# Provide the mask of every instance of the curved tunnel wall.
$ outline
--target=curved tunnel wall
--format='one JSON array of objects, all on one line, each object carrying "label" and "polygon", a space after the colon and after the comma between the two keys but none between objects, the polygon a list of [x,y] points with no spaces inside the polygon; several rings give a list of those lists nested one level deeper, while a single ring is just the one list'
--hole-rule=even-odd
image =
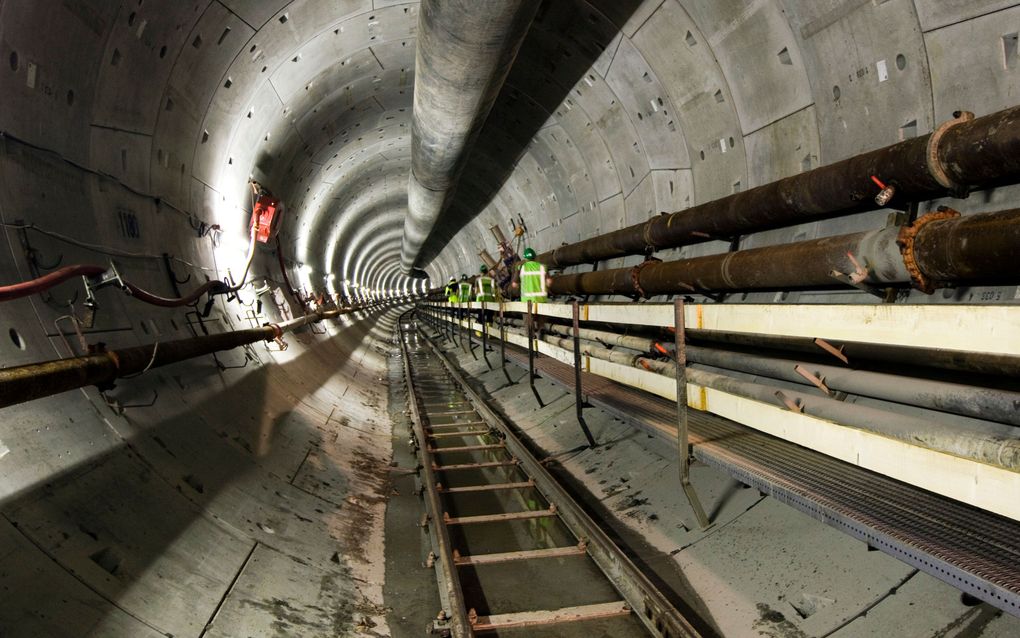
[{"label": "curved tunnel wall", "polygon": [[[417,3],[376,0],[250,0],[13,2],[0,2],[0,213],[6,225],[22,221],[137,256],[114,256],[123,272],[139,284],[169,295],[172,287],[159,258],[167,252],[184,290],[209,277],[237,276],[243,264],[251,176],[273,190],[288,206],[281,238],[291,278],[310,292],[356,284],[372,291],[410,286],[398,269],[410,155]],[[529,242],[539,251],[706,201],[925,132],[961,108],[983,114],[1015,104],[1018,66],[1015,35],[1002,28],[1020,14],[1012,2],[911,0],[876,2],[559,0],[543,4],[471,156],[450,207],[426,245],[432,282],[477,269],[479,249],[494,246],[488,228],[522,215]],[[71,610],[89,626],[114,626],[130,634],[191,633],[214,612],[222,576],[247,559],[272,572],[307,560],[324,575],[349,569],[371,580],[356,555],[382,549],[305,543],[302,525],[317,525],[317,538],[344,538],[334,527],[350,523],[315,515],[315,498],[332,499],[371,513],[373,504],[347,502],[351,485],[333,485],[330,476],[378,480],[373,466],[354,467],[364,455],[385,466],[389,445],[377,383],[385,364],[373,344],[389,338],[389,322],[363,316],[293,340],[288,352],[227,353],[220,371],[208,361],[177,365],[112,389],[107,396],[125,406],[155,403],[116,414],[93,388],[5,410],[0,462],[6,504],[2,547],[28,556],[6,573],[6,590],[26,582],[60,583],[53,591],[21,590],[18,621],[56,634],[78,635],[38,610],[85,586],[102,594],[93,608]],[[64,316],[80,291],[73,281],[42,297],[7,303],[0,310],[0,356],[5,366],[68,355],[76,346]],[[202,332],[195,316],[155,309],[105,290],[90,339],[116,347]],[[272,250],[259,249],[253,279],[271,288],[259,307],[250,289],[237,301],[219,301],[204,329],[216,331],[279,319],[299,311],[283,290]],[[761,233],[744,240],[748,247],[883,226],[886,212]],[[110,256],[28,230],[36,264],[104,263]],[[0,269],[4,282],[30,276],[22,235],[8,225]],[[199,584],[174,593],[173,614],[153,602],[154,574]],[[1014,189],[1003,189],[953,204],[966,212],[997,207]],[[345,419],[367,424],[356,445],[332,447]],[[370,616],[380,596],[369,590],[346,593]],[[680,250],[685,256],[723,250],[723,244],[708,243]],[[165,511],[135,508],[145,502],[174,504]],[[207,230],[216,223],[224,230],[216,246]],[[131,527],[137,517],[151,520],[144,534]],[[211,552],[216,558],[204,567],[193,556]],[[261,495],[284,490],[285,504]],[[57,579],[60,564],[76,574]]]}]

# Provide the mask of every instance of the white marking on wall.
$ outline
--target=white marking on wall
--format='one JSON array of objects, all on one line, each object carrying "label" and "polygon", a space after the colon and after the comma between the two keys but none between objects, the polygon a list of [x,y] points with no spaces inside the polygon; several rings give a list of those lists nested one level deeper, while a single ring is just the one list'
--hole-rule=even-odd
[{"label": "white marking on wall", "polygon": [[888,71],[886,61],[884,58],[876,63],[876,67],[878,74],[878,78],[880,83],[888,80]]}]

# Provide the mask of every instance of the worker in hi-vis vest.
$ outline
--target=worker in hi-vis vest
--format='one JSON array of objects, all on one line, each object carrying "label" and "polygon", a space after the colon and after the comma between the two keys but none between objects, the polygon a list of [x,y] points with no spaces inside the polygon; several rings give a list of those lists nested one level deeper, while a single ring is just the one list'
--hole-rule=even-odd
[{"label": "worker in hi-vis vest", "polygon": [[451,276],[447,285],[445,289],[444,293],[447,298],[449,303],[458,303],[457,287],[458,289],[456,277]]},{"label": "worker in hi-vis vest", "polygon": [[466,274],[462,274],[461,280],[458,286],[458,291],[457,295],[459,303],[469,303],[472,298],[472,284],[469,282]]},{"label": "worker in hi-vis vest", "polygon": [[546,271],[544,266],[539,262],[535,261],[536,254],[532,248],[527,247],[523,254],[525,261],[521,264],[519,272],[521,296],[521,301],[539,303],[548,301],[547,292]]},{"label": "worker in hi-vis vest", "polygon": [[475,301],[480,302],[495,302],[496,298],[494,292],[494,282],[492,278],[487,275],[488,270],[487,266],[483,264],[480,268],[480,275],[476,280],[476,284]]}]

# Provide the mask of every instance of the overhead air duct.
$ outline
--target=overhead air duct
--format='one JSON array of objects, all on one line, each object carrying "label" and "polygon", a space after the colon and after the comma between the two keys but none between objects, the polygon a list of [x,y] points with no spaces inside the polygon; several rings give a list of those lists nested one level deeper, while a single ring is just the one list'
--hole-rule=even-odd
[{"label": "overhead air duct", "polygon": [[421,266],[419,258],[422,248],[449,200],[467,156],[493,105],[538,7],[538,0],[506,0],[498,2],[479,2],[475,0],[424,0],[420,7],[412,127],[412,165],[408,189],[408,214],[405,221],[401,250],[401,268],[406,275]]}]

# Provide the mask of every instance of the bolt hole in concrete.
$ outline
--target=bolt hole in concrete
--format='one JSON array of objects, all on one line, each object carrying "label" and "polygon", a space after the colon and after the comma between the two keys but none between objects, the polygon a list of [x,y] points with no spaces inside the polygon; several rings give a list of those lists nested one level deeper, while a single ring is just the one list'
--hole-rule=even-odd
[{"label": "bolt hole in concrete", "polygon": [[12,51],[9,58],[10,66],[12,71],[17,71],[19,67],[18,55],[16,51]]},{"label": "bolt hole in concrete", "polygon": [[905,69],[907,62],[906,57],[902,54],[898,54],[895,61],[897,69],[901,71]]},{"label": "bolt hole in concrete", "polygon": [[13,328],[9,328],[9,336],[12,342],[17,348],[21,350],[25,350],[26,346],[25,342],[18,331]]},{"label": "bolt hole in concrete", "polygon": [[834,100],[839,100],[841,95],[840,87],[837,85],[833,87],[833,94]]}]

